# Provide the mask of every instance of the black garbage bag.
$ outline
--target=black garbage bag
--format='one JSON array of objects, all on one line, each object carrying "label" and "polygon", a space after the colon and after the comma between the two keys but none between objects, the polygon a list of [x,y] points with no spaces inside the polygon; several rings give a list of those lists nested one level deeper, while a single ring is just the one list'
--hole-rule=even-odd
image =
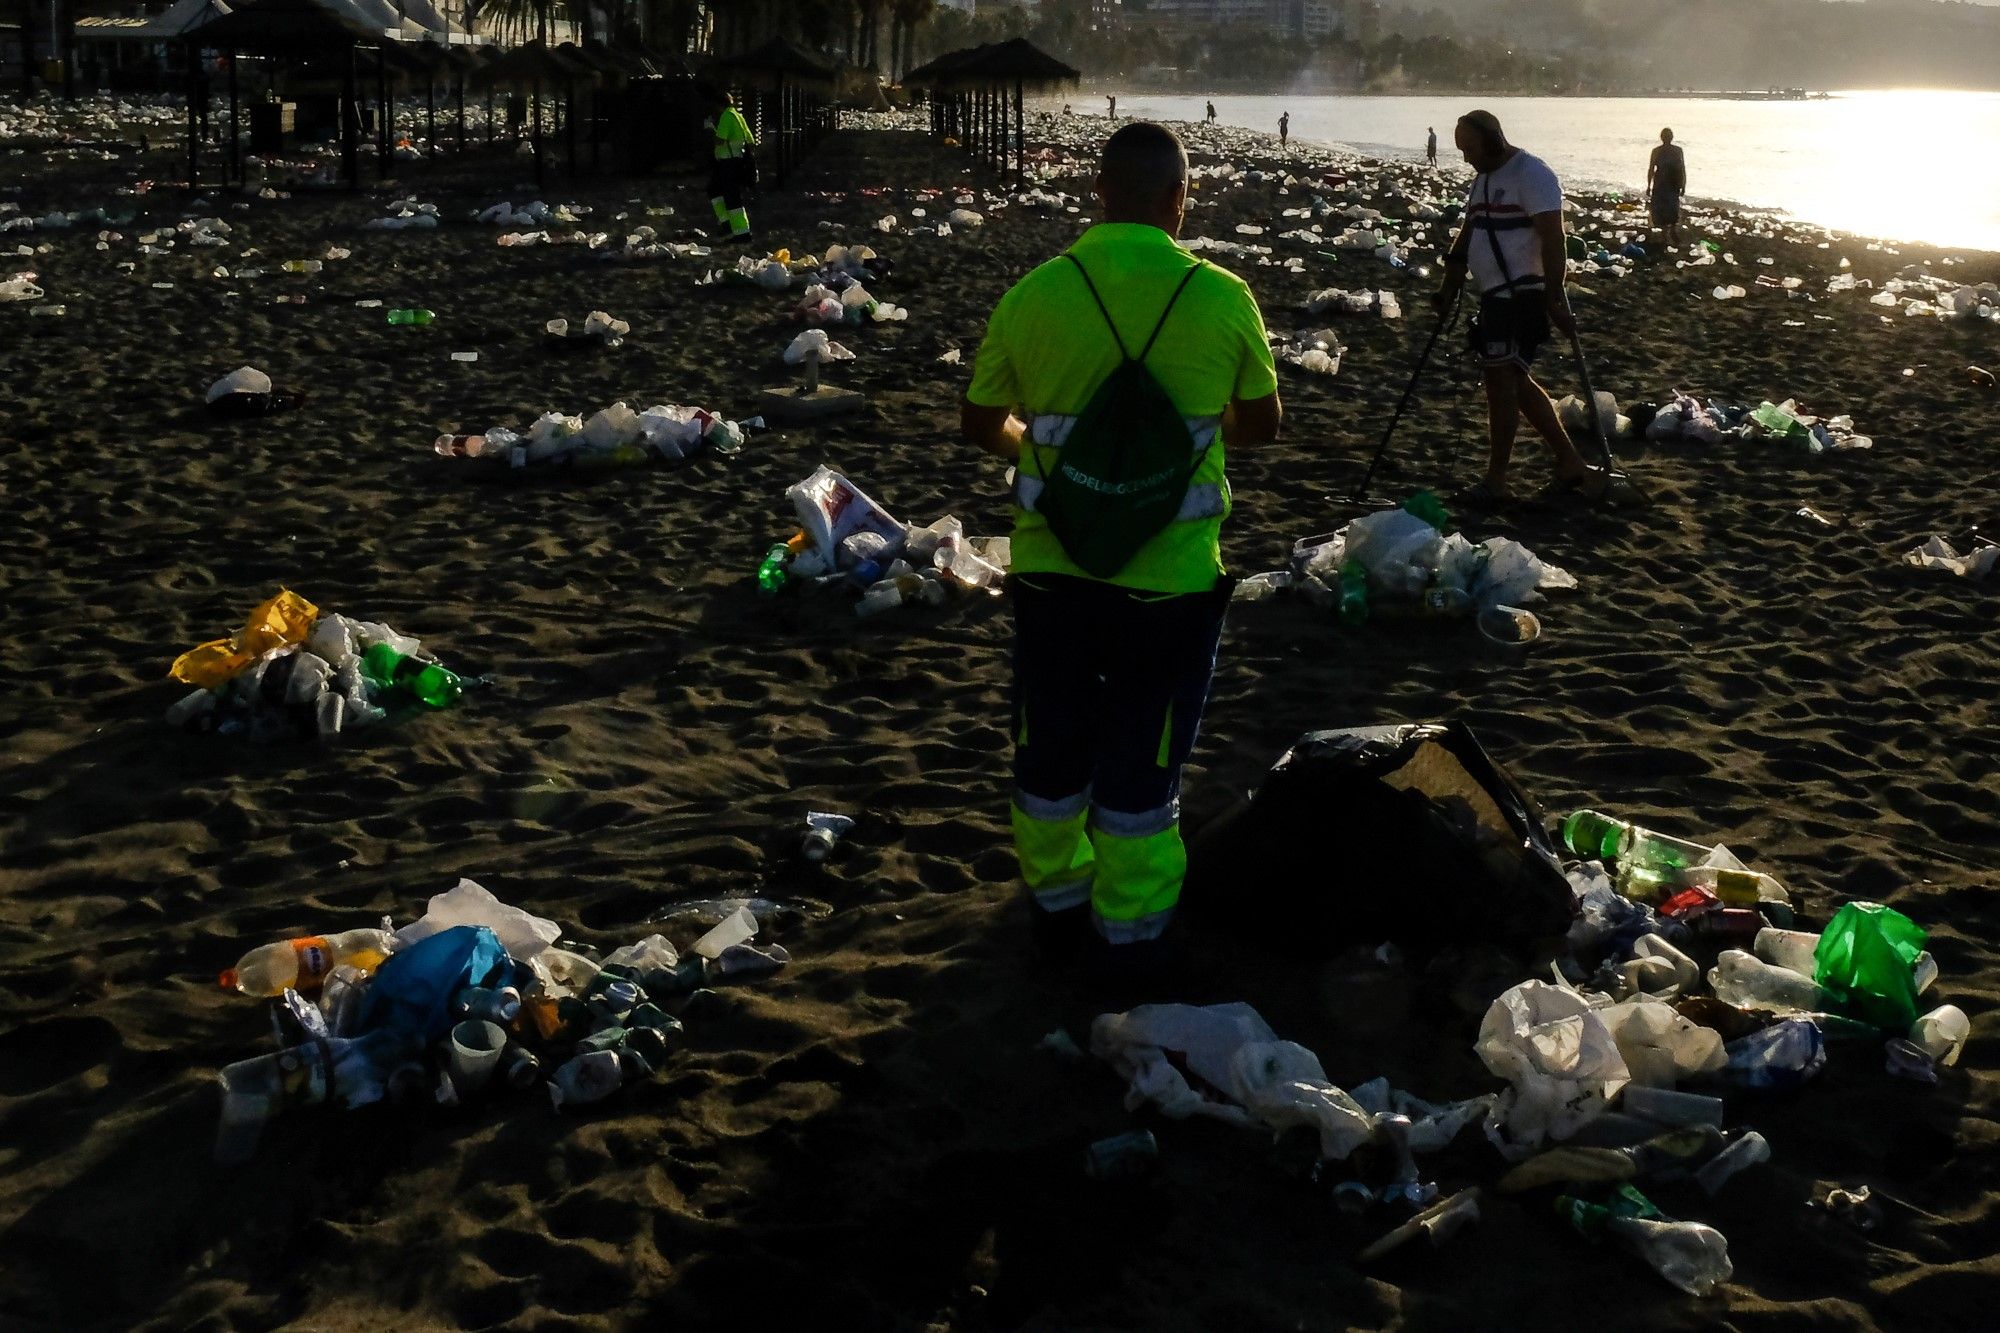
[{"label": "black garbage bag", "polygon": [[1255,793],[1205,826],[1191,840],[1184,902],[1192,915],[1256,920],[1280,940],[1312,953],[1391,940],[1414,954],[1479,941],[1530,954],[1560,941],[1576,907],[1540,808],[1484,750],[1465,724],[1450,722],[1317,731],[1305,734],[1280,758]]}]

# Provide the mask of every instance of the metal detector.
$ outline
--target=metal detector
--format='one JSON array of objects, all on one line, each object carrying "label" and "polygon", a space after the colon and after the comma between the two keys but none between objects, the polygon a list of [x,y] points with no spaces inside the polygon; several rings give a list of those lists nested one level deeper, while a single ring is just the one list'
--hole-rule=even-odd
[{"label": "metal detector", "polygon": [[1385,455],[1402,417],[1409,406],[1441,336],[1455,323],[1463,297],[1464,286],[1462,282],[1455,289],[1448,309],[1441,313],[1379,443],[1352,495],[1347,498],[1346,504],[1377,509],[1398,507],[1398,502],[1383,497],[1368,497],[1367,491],[1377,468]]}]

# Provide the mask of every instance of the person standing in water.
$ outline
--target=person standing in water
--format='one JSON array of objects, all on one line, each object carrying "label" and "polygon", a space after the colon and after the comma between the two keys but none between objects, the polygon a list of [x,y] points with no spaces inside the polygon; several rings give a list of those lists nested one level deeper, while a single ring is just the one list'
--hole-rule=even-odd
[{"label": "person standing in water", "polygon": [[1669,246],[1678,246],[1681,199],[1686,187],[1686,169],[1683,149],[1675,143],[1672,128],[1661,130],[1661,143],[1651,151],[1647,176],[1648,203],[1653,228],[1666,231]]},{"label": "person standing in water", "polygon": [[1115,95],[1107,95],[1108,110],[1107,114],[1110,119],[1115,120],[1117,115],[1116,108],[1117,99]]},{"label": "person standing in water", "polygon": [[1282,147],[1288,146],[1290,115],[1286,112],[1281,115],[1279,122],[1279,130]]},{"label": "person standing in water", "polygon": [[1434,171],[1437,166],[1438,140],[1433,126],[1428,131],[1427,150],[1428,165]]}]

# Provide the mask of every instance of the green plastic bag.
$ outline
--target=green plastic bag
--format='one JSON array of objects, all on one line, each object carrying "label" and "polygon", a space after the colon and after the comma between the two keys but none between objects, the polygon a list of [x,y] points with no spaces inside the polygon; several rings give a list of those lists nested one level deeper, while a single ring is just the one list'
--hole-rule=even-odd
[{"label": "green plastic bag", "polygon": [[1917,997],[1912,966],[1925,945],[1926,933],[1903,914],[1876,903],[1851,903],[1841,908],[1822,934],[1815,953],[1815,981],[1840,1001],[1848,1014],[1889,1031],[1906,1032],[1917,1016]]}]

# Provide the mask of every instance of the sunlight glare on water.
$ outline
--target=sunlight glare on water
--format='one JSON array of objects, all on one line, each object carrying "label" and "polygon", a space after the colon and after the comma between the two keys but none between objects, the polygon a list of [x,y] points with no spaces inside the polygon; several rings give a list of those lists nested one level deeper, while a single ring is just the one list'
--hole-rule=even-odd
[{"label": "sunlight glare on water", "polygon": [[[1659,129],[1670,126],[1687,152],[1690,196],[1781,209],[1797,218],[1858,235],[2000,251],[2000,92],[1913,91],[1839,92],[1821,101],[1763,102],[1715,99],[1295,96],[1215,96],[1222,122],[1270,132],[1288,109],[1294,138],[1344,144],[1398,158],[1420,157],[1427,126],[1438,127],[1441,161],[1459,162],[1450,140],[1456,117],[1476,105],[1498,114],[1513,141],[1543,157],[1570,183],[1638,192]],[[1119,100],[1123,117],[1199,120],[1204,98],[1129,93]]]}]

